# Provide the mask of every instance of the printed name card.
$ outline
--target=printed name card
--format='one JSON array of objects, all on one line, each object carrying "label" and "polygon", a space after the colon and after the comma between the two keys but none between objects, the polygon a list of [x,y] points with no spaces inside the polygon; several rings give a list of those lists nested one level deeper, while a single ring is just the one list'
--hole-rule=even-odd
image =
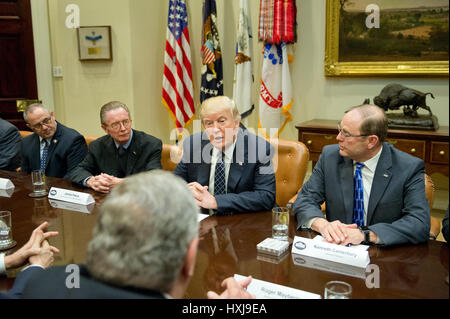
[{"label": "printed name card", "polygon": [[11,180],[3,178],[0,178],[0,189],[5,190],[10,189],[15,187]]},{"label": "printed name card", "polygon": [[366,247],[360,245],[351,247],[342,246],[330,243],[320,240],[311,239],[295,236],[292,248],[292,253],[316,258],[349,265],[361,268],[366,268],[370,261],[369,255]]},{"label": "printed name card", "polygon": [[[292,288],[260,280],[253,278],[247,289],[248,292],[255,295],[256,299],[321,299],[321,295],[311,293],[297,289]],[[233,278],[239,282],[245,279],[246,277],[241,275],[235,274]]]},{"label": "printed name card", "polygon": [[52,187],[49,192],[48,198],[51,199],[84,205],[88,205],[92,203],[95,203],[95,201],[91,195],[87,193],[73,191],[60,188]]},{"label": "printed name card", "polygon": [[49,202],[52,207],[61,209],[68,210],[85,213],[91,213],[95,207],[95,203],[93,203],[86,205],[78,204],[67,202],[49,199]]}]

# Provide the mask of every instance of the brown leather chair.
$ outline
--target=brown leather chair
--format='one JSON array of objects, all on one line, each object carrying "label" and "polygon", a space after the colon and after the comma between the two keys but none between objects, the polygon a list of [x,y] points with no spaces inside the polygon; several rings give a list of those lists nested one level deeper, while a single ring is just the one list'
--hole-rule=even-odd
[{"label": "brown leather chair", "polygon": [[306,174],[309,158],[309,150],[303,143],[296,141],[284,139],[273,139],[269,142],[277,149],[273,160],[275,172],[276,184],[276,203],[280,206],[286,206],[291,200],[294,201],[293,197],[298,193],[302,186]]},{"label": "brown leather chair", "polygon": [[19,132],[22,138],[24,138],[34,133],[30,131],[26,131],[20,130]]},{"label": "brown leather chair", "polygon": [[91,142],[97,139],[98,138],[100,137],[98,136],[84,136],[87,146],[89,147]]},{"label": "brown leather chair", "polygon": [[172,171],[175,169],[182,156],[182,148],[176,145],[164,144],[163,145],[162,149],[161,162],[162,168],[163,170]]}]

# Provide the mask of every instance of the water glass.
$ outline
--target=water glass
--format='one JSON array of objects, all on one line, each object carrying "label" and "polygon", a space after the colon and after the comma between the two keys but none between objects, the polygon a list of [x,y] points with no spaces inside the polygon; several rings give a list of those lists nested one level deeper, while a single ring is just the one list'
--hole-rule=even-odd
[{"label": "water glass", "polygon": [[352,286],[349,284],[345,282],[339,281],[331,281],[326,283],[324,293],[324,299],[350,299],[352,294]]},{"label": "water glass", "polygon": [[33,170],[31,174],[33,188],[33,192],[34,196],[43,196],[47,194],[45,180],[45,172],[42,170]]},{"label": "water glass", "polygon": [[272,238],[279,240],[286,241],[288,241],[289,225],[289,210],[285,207],[276,207],[272,209]]},{"label": "water glass", "polygon": [[11,224],[11,212],[9,211],[0,211],[0,250],[12,248],[10,247],[14,246],[12,237]]}]

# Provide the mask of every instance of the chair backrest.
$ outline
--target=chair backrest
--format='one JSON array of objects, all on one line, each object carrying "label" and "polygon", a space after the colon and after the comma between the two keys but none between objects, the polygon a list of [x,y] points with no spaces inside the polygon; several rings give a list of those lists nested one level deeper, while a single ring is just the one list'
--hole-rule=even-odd
[{"label": "chair backrest", "polygon": [[172,171],[175,169],[178,163],[181,159],[183,152],[182,148],[176,145],[164,144],[163,145],[161,159],[161,163],[163,170]]},{"label": "chair backrest", "polygon": [[303,143],[291,140],[281,139],[273,139],[269,142],[277,149],[274,158],[274,164],[276,183],[276,203],[280,206],[285,206],[294,195],[296,195],[301,188],[306,174],[309,158],[309,150]]},{"label": "chair backrest", "polygon": [[20,130],[19,132],[22,138],[24,138],[34,133],[31,131],[26,131]]},{"label": "chair backrest", "polygon": [[89,147],[91,142],[97,139],[98,138],[100,137],[98,136],[84,136],[87,146]]}]

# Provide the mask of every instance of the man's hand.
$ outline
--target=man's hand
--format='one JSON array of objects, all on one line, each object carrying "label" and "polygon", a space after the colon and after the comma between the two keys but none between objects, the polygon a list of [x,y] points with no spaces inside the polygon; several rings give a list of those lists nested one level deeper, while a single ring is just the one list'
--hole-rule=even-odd
[{"label": "man's hand", "polygon": [[252,279],[251,275],[242,281],[238,282],[232,277],[227,278],[222,282],[221,286],[226,290],[219,295],[212,291],[208,291],[207,294],[208,299],[255,299],[255,296],[246,291],[246,290]]},{"label": "man's hand", "polygon": [[218,208],[217,203],[215,197],[208,192],[208,186],[203,186],[201,185],[197,182],[193,182],[188,184],[188,186],[195,199],[198,206],[207,209],[216,209]]},{"label": "man's hand", "polygon": [[[327,242],[332,243],[339,244],[343,244],[348,241],[350,236],[349,231],[355,229],[360,232],[355,223],[350,225],[344,224],[339,221],[328,222],[325,218],[317,218],[312,225],[311,228],[321,234]],[[351,239],[352,240],[356,239],[353,236]],[[353,232],[352,235],[356,235]]]},{"label": "man's hand", "polygon": [[[6,269],[19,267],[24,265],[28,260],[31,256],[36,255],[41,253],[41,243],[50,237],[57,236],[59,233],[54,231],[50,232],[44,232],[43,230],[48,226],[48,222],[44,222],[33,231],[31,236],[27,243],[14,253],[11,255],[5,256],[5,265]],[[52,251],[58,253],[59,251],[57,248],[50,246]]]},{"label": "man's hand", "polygon": [[54,247],[50,246],[47,240],[42,241],[42,246],[39,253],[29,258],[29,261],[31,265],[38,265],[44,268],[48,268],[53,262],[54,261],[54,257],[53,256],[54,252],[60,252]]}]

